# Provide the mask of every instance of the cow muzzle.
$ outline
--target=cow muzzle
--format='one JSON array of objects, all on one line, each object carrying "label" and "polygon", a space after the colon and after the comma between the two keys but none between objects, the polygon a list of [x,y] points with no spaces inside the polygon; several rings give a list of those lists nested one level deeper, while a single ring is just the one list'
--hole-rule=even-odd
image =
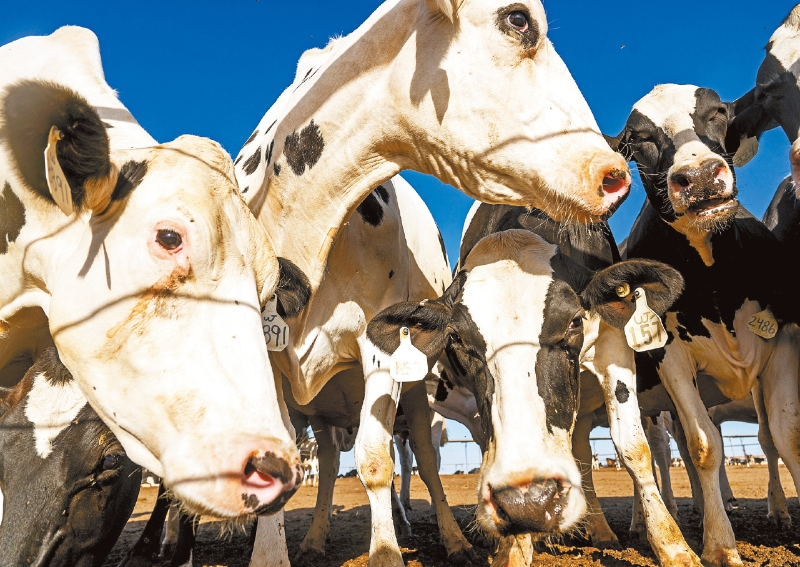
[{"label": "cow muzzle", "polygon": [[672,167],[668,174],[668,185],[669,197],[676,212],[697,220],[718,220],[722,217],[733,217],[738,206],[736,198],[738,191],[735,186],[731,170],[722,158],[711,158],[698,163],[686,164]]},{"label": "cow muzzle", "polygon": [[509,486],[503,487],[491,487],[489,507],[497,530],[502,535],[514,535],[524,533],[549,533],[561,531],[565,514],[574,490],[571,483],[562,479],[552,478],[534,482],[524,487]]}]

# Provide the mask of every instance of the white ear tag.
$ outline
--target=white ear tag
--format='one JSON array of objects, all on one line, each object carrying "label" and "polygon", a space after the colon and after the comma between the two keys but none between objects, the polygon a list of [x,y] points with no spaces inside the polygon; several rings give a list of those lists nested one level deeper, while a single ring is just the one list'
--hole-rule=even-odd
[{"label": "white ear tag", "polygon": [[735,167],[742,167],[748,163],[757,154],[759,147],[758,139],[755,137],[746,137],[741,139],[739,147],[733,158],[733,163]]},{"label": "white ear tag", "polygon": [[262,327],[266,340],[268,351],[283,351],[286,347],[288,343],[289,333],[289,327],[277,312],[277,297],[273,295],[262,310]]},{"label": "white ear tag", "polygon": [[62,137],[60,130],[56,126],[52,126],[48,136],[48,143],[44,153],[45,161],[45,170],[49,191],[54,200],[64,214],[71,215],[74,211],[71,190],[63,171],[58,161],[56,149],[57,143]]},{"label": "white ear tag", "polygon": [[397,382],[413,382],[422,380],[428,374],[428,363],[426,355],[412,345],[409,329],[403,326],[400,330],[400,344],[390,358],[390,375]]},{"label": "white ear tag", "polygon": [[774,338],[778,330],[778,324],[771,312],[767,309],[766,309],[750,317],[748,324],[749,330],[758,336],[766,339],[770,339]]},{"label": "white ear tag", "polygon": [[636,302],[636,308],[634,314],[625,326],[626,339],[630,347],[637,352],[644,352],[658,348],[664,347],[667,341],[667,334],[660,318],[647,304],[645,291],[641,288],[635,288],[634,295]]}]

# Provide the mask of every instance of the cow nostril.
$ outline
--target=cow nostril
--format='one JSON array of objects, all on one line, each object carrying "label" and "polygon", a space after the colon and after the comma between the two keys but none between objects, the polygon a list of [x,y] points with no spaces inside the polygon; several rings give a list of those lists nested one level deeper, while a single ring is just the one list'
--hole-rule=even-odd
[{"label": "cow nostril", "polygon": [[625,172],[620,170],[613,170],[606,173],[603,179],[602,188],[605,193],[615,193],[625,189],[630,185],[627,181],[627,176]]},{"label": "cow nostril", "polygon": [[677,173],[670,176],[670,181],[674,184],[679,186],[685,189],[691,186],[691,182],[686,175]]}]

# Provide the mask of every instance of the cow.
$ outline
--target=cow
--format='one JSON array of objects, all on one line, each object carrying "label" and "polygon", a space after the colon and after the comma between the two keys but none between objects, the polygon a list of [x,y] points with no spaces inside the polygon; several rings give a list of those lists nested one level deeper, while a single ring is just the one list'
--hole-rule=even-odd
[{"label": "cow", "polygon": [[[625,162],[605,145],[586,102],[546,36],[547,23],[540,0],[509,4],[493,0],[388,0],[353,33],[302,55],[295,80],[267,112],[236,158],[236,176],[244,198],[266,228],[278,254],[292,262],[309,283],[308,309],[288,320],[291,347],[272,356],[299,406],[308,406],[343,366],[361,366],[363,382],[345,387],[365,391],[355,449],[357,468],[370,496],[373,526],[370,550],[371,564],[402,565],[402,559],[389,519],[391,457],[389,447],[398,392],[387,370],[388,359],[362,333],[372,314],[398,301],[425,299],[429,294],[410,296],[406,271],[388,263],[378,232],[385,231],[393,246],[402,233],[389,235],[387,205],[380,192],[369,195],[405,168],[431,174],[474,197],[491,202],[538,206],[559,217],[586,222],[602,218],[617,207],[628,194],[630,175]],[[466,553],[469,548],[446,508],[432,464],[434,452],[420,424],[430,425],[427,408],[417,421],[425,458],[419,458],[421,476],[438,486],[432,489],[447,555]],[[424,392],[414,394],[416,402],[403,402],[408,416],[424,403]],[[256,551],[275,548],[259,532]],[[363,253],[343,255],[358,240]],[[376,252],[381,265],[361,261]],[[364,223],[350,221],[360,207]],[[430,298],[441,294],[440,277]]]},{"label": "cow", "polygon": [[[394,440],[396,451],[400,462],[401,472],[401,488],[399,492],[399,502],[406,511],[411,511],[410,485],[411,477],[418,467],[413,467],[413,453],[408,429],[394,433]],[[432,444],[436,450],[436,471],[441,469],[441,455],[440,450],[447,442],[447,431],[445,418],[439,413],[432,411],[431,435]],[[435,515],[435,510],[432,506],[432,511]]]},{"label": "cow", "polygon": [[[495,537],[571,530],[587,508],[579,471],[572,454],[571,434],[578,408],[580,368],[590,369],[600,380],[607,395],[615,436],[621,439],[628,457],[643,474],[649,469],[649,456],[635,402],[634,360],[621,328],[632,313],[630,303],[621,301],[614,291],[624,284],[645,288],[655,310],[665,309],[683,287],[678,273],[656,262],[619,263],[595,273],[575,262],[537,234],[520,228],[503,229],[502,224],[491,224],[495,230],[467,249],[453,282],[437,301],[399,303],[377,315],[368,325],[368,333],[386,353],[397,349],[399,327],[409,328],[414,345],[431,359],[440,358],[450,380],[470,390],[475,396],[487,445],[481,468],[477,516],[482,528]],[[662,557],[674,562],[692,560],[691,550],[666,538],[657,545]],[[649,497],[658,499],[655,483],[640,482]],[[619,397],[635,403],[609,403]],[[527,214],[524,209],[515,211],[514,219]],[[636,446],[637,428],[641,443]]]},{"label": "cow", "polygon": [[0,418],[0,565],[47,565],[51,567],[100,567],[113,547],[136,503],[142,472],[129,458],[114,434],[97,416],[70,373],[61,363],[56,348],[50,347],[43,351],[18,384],[0,404],[5,411]]},{"label": "cow", "polygon": [[658,260],[678,270],[686,281],[686,290],[666,314],[667,346],[637,356],[637,372],[642,390],[663,387],[669,395],[660,409],[676,411],[686,431],[688,446],[702,486],[704,506],[704,544],[702,559],[712,565],[741,565],[730,523],[726,516],[720,492],[718,471],[722,457],[721,439],[705,408],[747,396],[759,378],[766,392],[759,411],[759,422],[767,423],[779,451],[798,482],[796,446],[796,415],[798,355],[796,325],[779,323],[792,320],[788,288],[782,273],[783,247],[765,226],[739,206],[733,166],[724,146],[732,105],[721,102],[716,92],[690,85],[660,85],[635,104],[622,132],[609,142],[638,166],[647,198],[627,241],[627,257]]},{"label": "cow", "polygon": [[0,47],[0,332],[0,384],[10,386],[45,348],[56,345],[61,360],[101,419],[107,423],[131,459],[161,476],[188,510],[232,518],[246,514],[275,512],[291,496],[302,478],[298,454],[282,416],[261,323],[261,309],[273,294],[285,299],[278,285],[289,264],[277,258],[268,236],[237,192],[231,158],[215,141],[188,135],[159,145],[136,121],[104,80],[97,36],[82,27],[64,27],[47,36],[26,37]]},{"label": "cow", "polygon": [[726,136],[726,147],[730,153],[736,152],[737,166],[745,165],[758,149],[757,141],[763,132],[780,126],[792,145],[790,152],[791,176],[795,183],[800,182],[800,104],[800,4],[797,4],[772,35],[766,47],[766,55],[757,72],[755,87],[733,103],[734,116]]}]

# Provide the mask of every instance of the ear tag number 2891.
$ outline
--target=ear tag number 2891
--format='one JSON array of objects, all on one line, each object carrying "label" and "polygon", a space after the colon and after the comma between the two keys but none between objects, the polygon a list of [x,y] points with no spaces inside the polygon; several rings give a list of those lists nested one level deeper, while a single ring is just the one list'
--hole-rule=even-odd
[{"label": "ear tag number 2891", "polygon": [[48,143],[44,152],[46,177],[49,190],[55,202],[65,215],[71,215],[74,211],[71,190],[69,185],[57,158],[57,153],[56,149],[58,141],[62,138],[62,134],[56,126],[52,126],[48,136]]},{"label": "ear tag number 2891", "polygon": [[409,329],[403,326],[400,330],[400,344],[390,358],[390,375],[397,382],[413,382],[422,380],[428,374],[428,363],[426,355],[412,345]]},{"label": "ear tag number 2891", "polygon": [[267,303],[262,311],[262,327],[267,345],[268,351],[283,351],[286,347],[288,343],[289,333],[289,327],[277,312],[277,299],[274,294]]},{"label": "ear tag number 2891", "polygon": [[664,347],[667,341],[667,334],[660,318],[647,304],[645,291],[641,288],[636,288],[634,295],[636,302],[636,308],[634,314],[625,326],[626,339],[630,347],[637,352],[644,352],[658,348]]}]

